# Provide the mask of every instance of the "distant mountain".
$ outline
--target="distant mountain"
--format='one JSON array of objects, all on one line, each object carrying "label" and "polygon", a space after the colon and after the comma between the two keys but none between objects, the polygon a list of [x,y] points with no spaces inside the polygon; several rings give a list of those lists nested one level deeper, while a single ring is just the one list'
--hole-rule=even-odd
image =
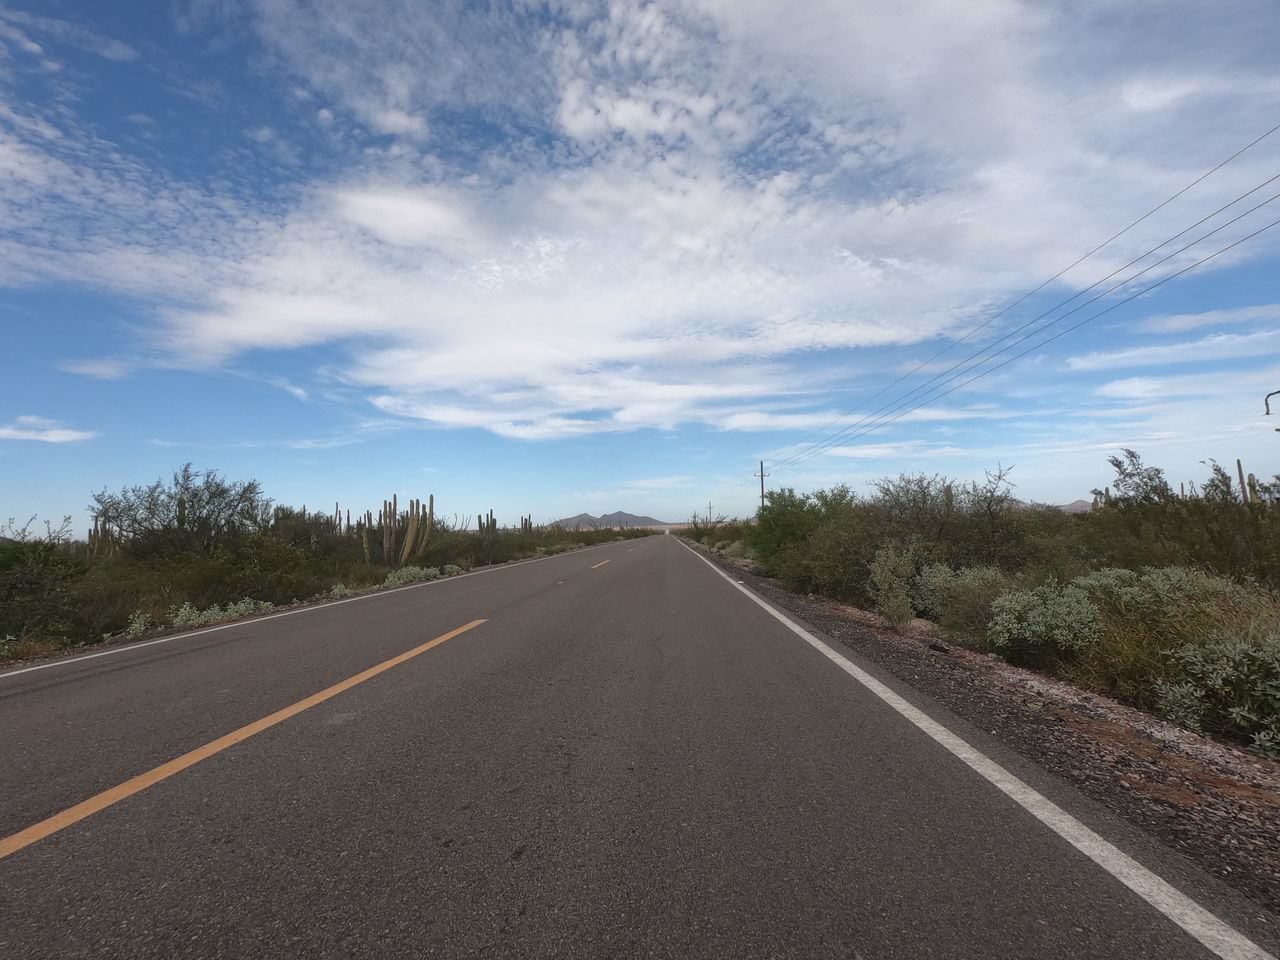
[{"label": "distant mountain", "polygon": [[561,519],[553,522],[569,529],[583,529],[606,528],[656,526],[668,526],[672,525],[648,516],[639,516],[620,511],[595,517],[584,512],[572,517]]},{"label": "distant mountain", "polygon": [[1073,514],[1090,512],[1093,506],[1092,501],[1079,499],[1067,504],[1058,505],[1015,499],[1011,501],[1016,507],[1026,509],[1051,509]]},{"label": "distant mountain", "polygon": [[1056,506],[1057,509],[1067,513],[1087,513],[1091,511],[1093,506],[1092,501],[1078,499],[1068,504],[1060,505]]}]

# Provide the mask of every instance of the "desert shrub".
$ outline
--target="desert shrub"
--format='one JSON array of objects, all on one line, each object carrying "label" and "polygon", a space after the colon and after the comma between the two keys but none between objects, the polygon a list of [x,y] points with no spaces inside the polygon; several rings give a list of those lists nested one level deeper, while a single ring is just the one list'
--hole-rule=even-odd
[{"label": "desert shrub", "polygon": [[135,611],[129,618],[125,633],[131,639],[137,639],[144,635],[154,624],[151,615],[145,611]]},{"label": "desert shrub", "polygon": [[12,635],[19,639],[33,637],[64,638],[75,634],[78,612],[75,597],[78,585],[85,573],[85,566],[66,545],[54,537],[43,539],[26,539],[24,527],[17,538],[0,540],[0,635]]},{"label": "desert shrub", "polygon": [[223,619],[229,619],[266,613],[274,609],[274,604],[270,602],[248,598],[244,598],[227,605],[222,609]]},{"label": "desert shrub", "polygon": [[389,587],[403,586],[408,584],[433,580],[439,578],[440,570],[434,567],[421,568],[416,566],[408,565],[389,572],[384,582],[384,586]]},{"label": "desert shrub", "polygon": [[442,569],[442,574],[445,576],[452,576],[460,574],[463,572],[462,568],[455,564],[445,564]]},{"label": "desert shrub", "polygon": [[184,629],[201,626],[209,622],[206,617],[216,610],[220,613],[220,608],[212,607],[202,611],[189,602],[185,602],[172,608],[169,613],[169,619],[172,626],[179,629]]},{"label": "desert shrub", "polygon": [[910,541],[888,541],[877,550],[869,566],[870,589],[877,611],[887,619],[895,630],[900,630],[915,616],[910,597],[910,587],[916,573],[916,545]]},{"label": "desert shrub", "polygon": [[1154,707],[1160,682],[1169,679],[1172,665],[1166,654],[1169,649],[1203,644],[1220,635],[1246,636],[1280,630],[1280,604],[1267,590],[1182,566],[1135,570],[1106,568],[1072,580],[1073,585],[1085,591],[1099,611],[1103,624],[1104,641],[1080,652],[1066,668],[1066,674],[1075,681],[1144,707]]},{"label": "desert shrub", "polygon": [[344,598],[351,595],[354,591],[350,589],[344,584],[340,582],[334,585],[329,592],[330,596],[334,598]]},{"label": "desert shrub", "polygon": [[174,557],[188,552],[212,554],[221,546],[249,533],[266,529],[270,521],[270,500],[264,496],[257,481],[228,481],[213,470],[197,471],[189,462],[174,472],[170,483],[160,479],[149,485],[126,487],[116,493],[104,491],[94,495],[92,510],[96,523],[109,532],[122,548],[137,555]]},{"label": "desert shrub", "polygon": [[861,510],[841,509],[822,520],[803,543],[793,545],[777,554],[774,562],[783,577],[803,581],[807,588],[841,600],[867,605],[875,602],[870,587],[870,562],[883,539],[877,526]]},{"label": "desert shrub", "polygon": [[733,542],[723,551],[726,556],[737,558],[755,559],[754,551],[741,540],[737,540]]},{"label": "desert shrub", "polygon": [[822,519],[818,504],[808,495],[796,494],[793,488],[782,488],[767,492],[765,505],[758,512],[756,524],[745,529],[742,538],[757,554],[760,564],[766,569],[775,569],[785,550],[792,554],[788,559],[791,563],[795,563],[794,548],[807,539]]},{"label": "desert shrub", "polygon": [[270,602],[245,598],[223,606],[215,604],[203,609],[198,608],[189,602],[174,606],[169,613],[170,624],[179,629],[189,629],[268,612],[275,608]]},{"label": "desert shrub", "polygon": [[1280,759],[1280,634],[1273,634],[1259,641],[1217,637],[1207,643],[1185,645],[1170,652],[1171,679],[1159,685],[1158,710],[1168,719],[1193,730],[1216,734],[1248,742],[1260,753]]},{"label": "desert shrub", "polygon": [[957,572],[945,563],[932,562],[923,565],[911,584],[910,597],[913,605],[919,613],[935,621],[939,621],[949,605],[949,595],[951,587],[957,577]]},{"label": "desert shrub", "polygon": [[967,646],[985,649],[987,628],[992,618],[993,605],[997,597],[1009,591],[1011,579],[997,568],[987,566],[971,567],[955,570],[944,564],[932,563],[923,566],[912,582],[911,596],[916,609],[952,633]]},{"label": "desert shrub", "polygon": [[987,630],[987,641],[1011,661],[1037,666],[1054,665],[1070,660],[1099,642],[1103,634],[1101,616],[1085,591],[1079,587],[1051,581],[1032,590],[1011,591],[997,596],[992,604],[992,617]]}]

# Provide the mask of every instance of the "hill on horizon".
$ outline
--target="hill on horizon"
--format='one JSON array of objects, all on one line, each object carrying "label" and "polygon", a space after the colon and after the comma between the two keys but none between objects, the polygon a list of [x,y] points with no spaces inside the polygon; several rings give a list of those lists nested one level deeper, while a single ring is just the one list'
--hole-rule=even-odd
[{"label": "hill on horizon", "polygon": [[620,511],[596,517],[584,512],[572,517],[564,518],[552,522],[570,529],[593,529],[598,528],[621,527],[668,526],[672,525],[647,516],[640,516]]}]

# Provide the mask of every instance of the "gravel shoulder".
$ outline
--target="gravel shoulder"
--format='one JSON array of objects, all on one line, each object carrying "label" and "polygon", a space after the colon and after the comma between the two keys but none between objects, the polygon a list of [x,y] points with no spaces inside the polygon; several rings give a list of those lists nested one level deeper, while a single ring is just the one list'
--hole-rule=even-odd
[{"label": "gravel shoulder", "polygon": [[986,731],[1153,836],[1165,842],[1266,909],[1280,922],[1280,764],[1185,730],[1103,696],[1091,694],[1069,684],[942,641],[931,648],[931,625],[917,620],[903,635],[891,631],[877,615],[820,596],[791,593],[774,580],[751,574],[751,561],[715,555],[693,544],[705,556],[782,609],[791,612]]}]

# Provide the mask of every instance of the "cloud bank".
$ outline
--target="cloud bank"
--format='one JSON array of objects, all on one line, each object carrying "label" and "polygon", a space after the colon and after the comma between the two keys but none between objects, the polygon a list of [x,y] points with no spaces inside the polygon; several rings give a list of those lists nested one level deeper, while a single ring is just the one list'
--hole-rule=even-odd
[{"label": "cloud bank", "polygon": [[[1134,19],[1103,3],[1059,7],[1003,0],[912,0],[897,5],[708,0],[605,6],[572,0],[542,6],[319,0],[258,0],[241,4],[189,3],[176,23],[190,35],[236,36],[253,50],[254,68],[293,97],[300,133],[252,125],[242,147],[300,170],[258,194],[232,177],[187,178],[123,149],[72,109],[6,108],[0,126],[0,283],[75,281],[139,300],[150,314],[130,357],[68,357],[63,368],[99,377],[125,376],[139,365],[215,368],[281,352],[323,347],[330,358],[314,376],[345,386],[388,415],[528,440],[699,424],[727,430],[806,428],[827,419],[839,370],[813,361],[959,335],[1012,293],[1031,287],[1222,158],[1219,137],[1184,138],[1187,128],[1251,136],[1264,107],[1280,106],[1265,30],[1226,30],[1231,18],[1180,2]],[[1081,288],[1267,174],[1268,155],[1246,156],[1231,172],[1064,278],[1066,289]],[[59,22],[0,11],[3,77],[41,69],[49,37],[124,63],[139,50]],[[1071,362],[1079,370],[1181,360],[1205,349],[1239,357],[1269,338],[1252,333],[1183,345],[1088,353]],[[1224,322],[1202,314],[1152,321],[1153,332]],[[1201,31],[1193,70],[1174,23]],[[320,170],[305,166],[315,152],[331,158]]]}]

